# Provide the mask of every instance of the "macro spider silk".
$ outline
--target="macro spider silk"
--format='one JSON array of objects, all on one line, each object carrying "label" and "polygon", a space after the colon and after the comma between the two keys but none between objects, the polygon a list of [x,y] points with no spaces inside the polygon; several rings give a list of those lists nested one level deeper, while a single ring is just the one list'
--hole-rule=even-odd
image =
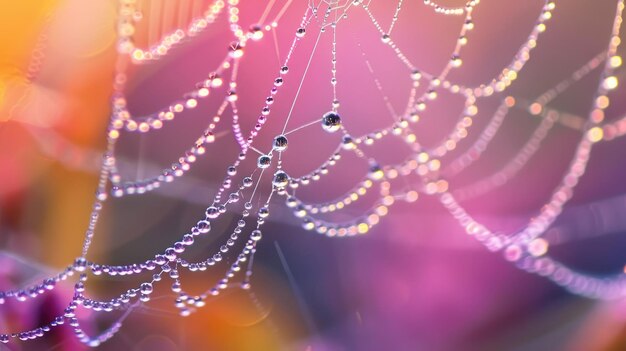
[{"label": "macro spider silk", "polygon": [[[3,240],[0,304],[0,340],[9,350],[111,348],[182,350],[308,349],[481,350],[600,350],[626,347],[618,332],[607,339],[542,336],[528,345],[513,338],[510,329],[532,336],[532,328],[514,323],[497,327],[471,322],[476,317],[499,324],[507,313],[519,318],[526,305],[539,309],[550,301],[597,301],[601,323],[624,331],[622,298],[626,295],[624,221],[623,146],[626,129],[621,45],[624,0],[606,0],[585,4],[535,0],[521,3],[478,1],[269,0],[261,3],[236,0],[130,0],[82,2],[69,0],[3,6],[18,19],[6,21],[6,65],[1,66],[0,162],[4,165],[0,181],[0,228]],[[590,327],[579,335],[594,336],[599,330]],[[555,313],[562,319],[576,307]],[[580,321],[595,320],[581,313]]]}]

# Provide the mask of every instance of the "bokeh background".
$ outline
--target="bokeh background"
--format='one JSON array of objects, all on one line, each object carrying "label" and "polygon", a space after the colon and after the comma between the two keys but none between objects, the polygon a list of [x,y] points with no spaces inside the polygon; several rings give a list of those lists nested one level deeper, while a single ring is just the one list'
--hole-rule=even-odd
[{"label": "bokeh background", "polygon": [[[176,316],[171,293],[158,289],[156,299],[132,314],[117,337],[99,348],[103,350],[284,350],[583,351],[626,350],[626,306],[622,301],[598,302],[574,296],[542,278],[524,273],[473,241],[435,200],[423,196],[417,203],[397,206],[382,224],[363,237],[331,239],[303,230],[277,200],[256,257],[252,293],[234,289],[211,301],[205,308],[188,318]],[[116,2],[109,0],[29,0],[0,3],[0,288],[6,289],[32,282],[70,263],[79,251],[97,180],[97,169],[104,144],[116,50]],[[229,163],[239,152],[226,127],[214,146],[183,179],[150,194],[109,201],[89,258],[115,265],[147,259],[197,222]],[[595,146],[589,167],[564,213],[547,234],[551,254],[583,271],[605,274],[622,271],[625,263],[624,140],[618,139]],[[411,81],[405,68],[384,44],[364,11],[357,8],[337,28],[337,86],[344,125],[356,136],[391,123],[383,95],[400,111],[406,102]],[[615,0],[559,2],[531,60],[507,94],[529,101],[572,74],[579,67],[606,48],[615,9]],[[463,202],[471,213],[492,228],[506,232],[516,231],[535,215],[558,183],[571,159],[580,131],[557,124],[536,154],[513,180],[491,192]],[[183,43],[160,61],[131,69],[127,93],[132,113],[151,113],[185,93],[219,64],[232,38],[223,17],[200,37]],[[451,80],[473,86],[489,80],[509,62],[534,25],[544,1],[482,1],[474,13],[475,28],[462,52],[463,66],[452,72]],[[294,0],[279,22],[275,42],[269,31],[263,40],[249,44],[242,59],[238,89],[240,114],[245,131],[254,123],[309,1]],[[210,120],[220,99],[213,99],[149,135],[123,134],[119,144],[122,174],[130,179],[148,175],[176,160]],[[405,1],[392,37],[414,64],[427,72],[439,72],[448,60],[463,19],[438,15],[420,1]],[[451,189],[470,184],[500,169],[524,144],[540,120],[524,110],[513,110],[482,160],[449,181]],[[331,108],[331,35],[323,35],[289,123],[294,127],[317,119]],[[316,125],[294,133],[283,161],[290,174],[304,174],[328,158],[339,140]],[[269,122],[255,145],[265,151],[280,130],[309,57],[319,28],[313,24],[294,54],[287,79]],[[32,328],[58,313],[71,292],[69,284],[65,290],[27,306],[11,304],[0,306],[0,332]],[[416,133],[425,146],[435,144],[453,127],[463,101],[443,92],[421,121]],[[349,157],[326,178],[298,194],[312,201],[327,201],[347,190],[368,171],[366,163]],[[583,117],[589,110],[600,73],[597,69],[550,104],[560,110]],[[69,334],[60,332],[33,344],[0,345],[8,350],[82,350]],[[502,99],[502,95],[479,101],[479,112],[469,138],[459,148],[470,146]],[[90,280],[89,292],[103,298],[132,285],[127,278]],[[400,143],[389,141],[369,150],[381,163],[397,162],[406,155]],[[241,24],[254,25],[267,4],[260,1],[241,1]],[[370,9],[383,26],[390,24],[397,2],[373,0]],[[218,279],[217,272],[182,277],[198,293]],[[623,84],[615,92],[606,118],[622,117],[626,108]],[[93,331],[106,325],[111,316],[84,315]],[[200,248],[205,251],[219,246],[218,236]],[[144,32],[161,22],[146,17]],[[236,220],[231,214],[214,232]],[[366,209],[366,205],[347,211],[354,215]],[[279,0],[269,18],[285,3]],[[374,80],[379,81],[384,93],[379,93]]]}]

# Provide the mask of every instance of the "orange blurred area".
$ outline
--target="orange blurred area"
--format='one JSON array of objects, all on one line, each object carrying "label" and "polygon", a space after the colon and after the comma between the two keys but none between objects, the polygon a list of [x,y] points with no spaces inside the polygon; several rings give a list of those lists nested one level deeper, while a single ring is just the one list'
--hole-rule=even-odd
[{"label": "orange blurred area", "polygon": [[[0,80],[0,158],[4,166],[0,191],[0,200],[4,212],[12,215],[7,221],[22,225],[21,230],[34,233],[42,239],[42,244],[20,251],[40,258],[44,263],[62,267],[76,253],[87,217],[96,179],[94,175],[70,170],[57,164],[44,149],[32,131],[54,133],[80,147],[99,149],[105,144],[102,135],[108,116],[108,101],[111,89],[112,64],[114,59],[113,38],[114,7],[110,1],[96,1],[87,6],[79,6],[73,1],[16,1],[3,4],[0,13]],[[56,153],[68,152],[62,147],[52,145]],[[18,195],[22,201],[7,201]],[[96,23],[95,28],[87,25],[89,20]],[[82,23],[71,18],[83,18]],[[96,26],[101,21],[109,25]],[[39,221],[31,220],[41,214]],[[101,8],[110,8],[108,13]]]},{"label": "orange blurred area", "polygon": [[[116,10],[114,1],[4,1],[0,6],[0,121],[0,221],[3,229],[0,238],[6,250],[54,269],[64,267],[79,251],[90,212],[98,174],[84,165],[98,164],[100,160],[88,159],[91,152],[100,153],[104,145],[104,132],[109,114],[109,102],[116,53],[114,49]],[[222,297],[189,318],[182,319],[173,312],[171,299],[156,300],[150,308],[133,316],[122,337],[105,345],[100,349],[159,350],[205,350],[208,345],[215,350],[278,350],[290,338],[303,332],[296,321],[280,325],[265,323],[269,313],[283,314],[290,309],[269,298],[265,299],[270,305],[260,309],[244,291]],[[96,261],[107,261],[110,254],[96,248],[90,255]],[[4,325],[4,314],[0,319],[2,328],[32,328],[27,322]],[[71,340],[59,346],[64,350],[83,349]],[[106,294],[111,289],[106,282],[100,282],[99,293]],[[98,227],[103,232],[107,231],[107,222]],[[40,343],[36,348],[51,347]],[[280,279],[267,277],[276,283]],[[90,151],[77,153],[76,149]]]}]

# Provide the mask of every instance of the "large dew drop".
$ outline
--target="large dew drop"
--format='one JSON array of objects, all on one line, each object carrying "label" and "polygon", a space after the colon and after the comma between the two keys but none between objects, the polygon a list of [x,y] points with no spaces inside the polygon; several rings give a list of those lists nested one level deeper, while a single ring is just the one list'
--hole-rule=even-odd
[{"label": "large dew drop", "polygon": [[332,133],[338,131],[341,127],[341,118],[336,112],[330,111],[332,112],[327,112],[322,118],[322,128],[326,131],[330,133]]}]

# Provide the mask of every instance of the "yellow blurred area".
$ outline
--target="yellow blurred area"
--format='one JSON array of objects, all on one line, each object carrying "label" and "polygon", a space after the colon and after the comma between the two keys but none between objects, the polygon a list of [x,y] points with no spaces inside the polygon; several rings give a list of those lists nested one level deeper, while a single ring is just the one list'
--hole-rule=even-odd
[{"label": "yellow blurred area", "polygon": [[[15,97],[7,96],[8,86],[15,86],[17,90],[24,90],[27,83],[24,74],[26,65],[30,58],[31,52],[38,35],[39,30],[47,13],[49,13],[56,1],[26,1],[22,2],[4,2],[0,7],[0,40],[3,44],[0,48],[0,106],[4,107],[9,103],[8,98],[14,101]],[[1,108],[0,121],[8,120],[8,114],[5,108]]]},{"label": "yellow blurred area", "polygon": [[23,72],[27,63],[30,58],[32,48],[37,39],[40,30],[45,18],[54,8],[58,2],[57,0],[42,0],[40,1],[30,0],[28,1],[9,1],[3,2],[0,6],[0,40],[3,44],[0,47],[0,96],[4,97],[7,83],[13,80],[17,80],[23,83]]}]

